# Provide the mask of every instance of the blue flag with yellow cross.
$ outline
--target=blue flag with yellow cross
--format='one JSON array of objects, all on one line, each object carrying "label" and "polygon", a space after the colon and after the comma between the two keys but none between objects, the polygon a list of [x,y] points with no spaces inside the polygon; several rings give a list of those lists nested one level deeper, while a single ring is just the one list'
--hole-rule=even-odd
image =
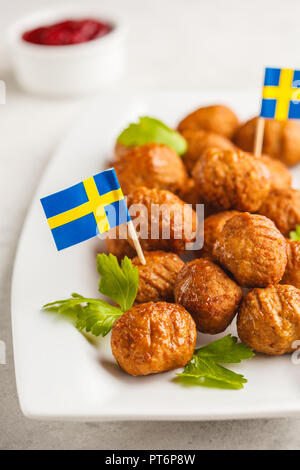
[{"label": "blue flag with yellow cross", "polygon": [[260,116],[264,118],[269,118],[282,121],[289,119],[300,119],[300,71],[291,69],[281,68],[266,68],[263,89],[261,111]]},{"label": "blue flag with yellow cross", "polygon": [[108,169],[98,174],[68,188],[43,198],[41,200],[42,205],[58,251],[64,249],[81,242],[94,237],[122,224],[130,221],[130,217],[127,208],[126,202],[119,183],[114,169]]}]

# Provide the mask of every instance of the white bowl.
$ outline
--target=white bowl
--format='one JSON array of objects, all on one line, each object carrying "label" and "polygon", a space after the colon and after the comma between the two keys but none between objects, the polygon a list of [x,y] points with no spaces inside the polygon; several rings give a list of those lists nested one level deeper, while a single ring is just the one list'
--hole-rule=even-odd
[{"label": "white bowl", "polygon": [[[70,7],[66,6],[41,11],[30,14],[16,21],[11,27],[9,33],[9,40],[12,62],[16,77],[19,83],[26,91],[51,95],[84,95],[102,89],[112,82],[121,78],[124,62],[125,46],[125,33],[123,25],[114,15],[107,15],[99,9],[85,7]],[[78,19],[81,18],[93,18],[112,24],[113,30],[103,37],[79,44],[62,46],[49,46],[32,44],[22,40],[22,34],[26,31],[41,26],[51,24],[68,19]]]}]

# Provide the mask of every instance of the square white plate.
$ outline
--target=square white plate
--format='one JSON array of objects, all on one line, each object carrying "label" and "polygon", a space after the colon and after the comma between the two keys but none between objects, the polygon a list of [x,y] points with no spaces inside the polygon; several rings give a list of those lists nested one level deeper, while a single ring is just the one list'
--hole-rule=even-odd
[{"label": "square white plate", "polygon": [[[239,112],[241,120],[256,114],[259,104],[259,96],[189,93],[158,93],[123,97],[114,95],[94,100],[62,142],[50,164],[38,188],[27,217],[19,244],[14,271],[12,291],[12,316],[15,362],[18,392],[22,411],[27,417],[48,419],[101,420],[137,419],[200,420],[283,416],[300,414],[300,367],[292,364],[290,356],[278,357],[257,356],[253,359],[232,367],[236,371],[244,374],[249,381],[243,390],[236,391],[212,389],[201,387],[184,387],[173,382],[175,372],[137,378],[131,377],[122,372],[113,360],[110,349],[110,336],[101,341],[98,348],[92,345],[70,324],[55,315],[43,312],[39,309],[45,302],[68,297],[73,291],[88,296],[97,296],[96,252],[103,250],[102,242],[96,238],[61,252],[56,251],[39,199],[44,196],[80,181],[100,171],[111,154],[116,136],[127,123],[141,115],[153,115],[165,121],[171,126],[176,124],[181,117],[197,106],[221,102],[231,106]],[[211,342],[218,337],[199,335],[200,345]],[[300,187],[300,170],[293,171],[295,187]],[[236,334],[235,326],[227,331]]]}]

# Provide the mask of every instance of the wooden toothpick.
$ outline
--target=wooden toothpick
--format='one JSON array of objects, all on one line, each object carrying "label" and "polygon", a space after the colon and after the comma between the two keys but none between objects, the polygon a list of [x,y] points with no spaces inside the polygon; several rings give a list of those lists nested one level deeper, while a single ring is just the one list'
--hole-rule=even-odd
[{"label": "wooden toothpick", "polygon": [[136,251],[140,261],[142,265],[146,265],[146,261],[137,235],[135,228],[132,221],[130,220],[128,223],[128,227],[130,236],[133,241],[134,245]]},{"label": "wooden toothpick", "polygon": [[262,153],[264,135],[265,119],[262,117],[258,117],[255,134],[254,145],[254,156],[256,157],[260,157]]}]

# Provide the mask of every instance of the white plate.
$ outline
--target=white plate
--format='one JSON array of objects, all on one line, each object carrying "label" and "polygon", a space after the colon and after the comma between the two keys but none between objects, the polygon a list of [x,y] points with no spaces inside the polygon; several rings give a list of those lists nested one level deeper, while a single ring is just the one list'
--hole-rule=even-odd
[{"label": "white plate", "polygon": [[[44,196],[82,180],[99,172],[111,154],[115,138],[120,130],[131,120],[146,114],[156,116],[174,126],[182,116],[197,106],[221,101],[244,113],[239,116],[244,119],[254,114],[258,109],[259,97],[244,95],[167,93],[125,97],[107,96],[93,102],[61,144],[45,174],[34,198],[24,226],[15,263],[12,292],[12,313],[15,362],[18,392],[22,411],[27,417],[47,419],[105,420],[135,419],[200,420],[283,416],[300,414],[300,367],[292,364],[290,356],[276,358],[259,356],[231,368],[247,376],[248,382],[243,390],[236,391],[212,389],[201,387],[187,388],[173,382],[174,372],[139,378],[128,376],[119,369],[112,357],[108,337],[101,341],[99,348],[92,346],[73,326],[54,315],[42,312],[40,308],[45,302],[68,297],[73,291],[88,296],[97,296],[96,252],[104,247],[98,239],[91,240],[61,252],[56,251],[39,199]],[[213,341],[216,337],[200,335],[199,341],[203,344]],[[294,185],[300,187],[299,170],[294,170]],[[230,332],[236,333],[235,327],[231,327]]]}]

